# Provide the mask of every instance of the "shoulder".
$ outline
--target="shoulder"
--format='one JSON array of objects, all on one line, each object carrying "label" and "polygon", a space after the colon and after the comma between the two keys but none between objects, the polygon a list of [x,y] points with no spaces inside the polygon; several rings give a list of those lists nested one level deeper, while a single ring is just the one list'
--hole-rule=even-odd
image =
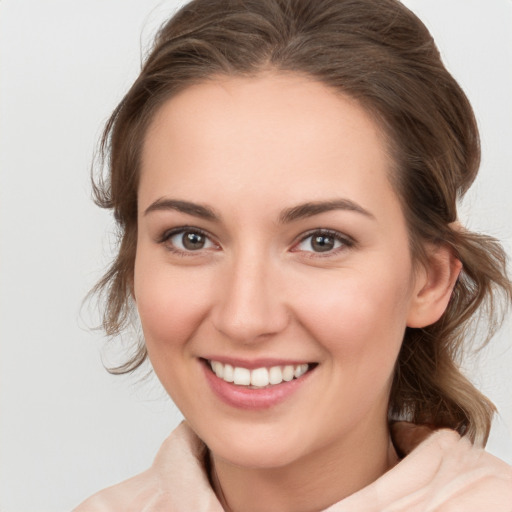
[{"label": "shoulder", "polygon": [[392,426],[391,432],[394,445],[403,457],[400,462],[370,485],[328,509],[329,512],[413,512],[481,512],[488,509],[494,512],[512,512],[512,467],[476,446],[453,430],[443,429],[435,431],[425,426],[417,426],[410,423],[402,422]]},{"label": "shoulder", "polygon": [[103,490],[93,495],[76,508],[72,512],[139,512],[143,510],[149,512],[169,512],[173,510],[193,510],[198,512],[223,511],[210,485],[204,464],[204,445],[184,421],[165,441],[159,451],[152,466],[144,472],[125,481]]},{"label": "shoulder", "polygon": [[[512,512],[512,466],[487,452],[483,448],[475,446],[466,438],[449,429],[442,429],[429,434],[423,430],[424,440],[420,442],[400,464],[412,479],[422,483],[418,486],[418,490],[427,509],[439,512],[448,512],[462,510],[466,512],[479,512],[483,510],[493,510],[493,512]],[[413,443],[419,439],[413,428],[409,432],[405,426],[401,438]]]},{"label": "shoulder", "polygon": [[[431,485],[433,489],[439,482],[440,490],[435,499],[444,505],[438,509],[441,511],[462,510],[470,511],[491,510],[495,512],[512,512],[512,467],[500,459],[487,452],[483,448],[473,446],[469,440],[447,431],[441,431],[432,436],[432,443],[438,444],[441,455],[441,462]],[[449,474],[449,478],[444,477]]]},{"label": "shoulder", "polygon": [[[105,489],[93,495],[72,511],[75,512],[110,512],[117,511],[132,512],[143,510],[146,505],[151,501],[156,506],[157,502],[165,499],[165,497],[158,488],[150,470],[147,471],[125,481]],[[152,510],[157,510],[154,506]]]}]

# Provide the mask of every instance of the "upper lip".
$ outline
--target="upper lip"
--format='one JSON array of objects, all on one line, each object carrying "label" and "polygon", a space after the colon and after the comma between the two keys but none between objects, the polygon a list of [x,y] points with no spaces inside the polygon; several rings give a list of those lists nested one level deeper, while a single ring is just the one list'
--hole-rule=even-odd
[{"label": "upper lip", "polygon": [[265,367],[269,368],[275,366],[299,365],[302,364],[311,364],[311,361],[303,359],[287,359],[271,357],[267,357],[252,359],[247,359],[213,355],[211,356],[207,356],[203,358],[209,361],[217,361],[223,364],[228,364],[234,367],[240,367],[248,369],[253,369]]}]

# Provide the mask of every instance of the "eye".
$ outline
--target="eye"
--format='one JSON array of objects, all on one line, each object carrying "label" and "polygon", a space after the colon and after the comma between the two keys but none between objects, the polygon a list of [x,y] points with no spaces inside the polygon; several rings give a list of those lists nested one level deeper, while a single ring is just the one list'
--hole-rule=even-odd
[{"label": "eye", "polygon": [[344,247],[350,247],[354,245],[353,241],[340,233],[329,230],[320,230],[311,233],[303,238],[295,247],[294,250],[299,251],[322,253],[336,252]]},{"label": "eye", "polygon": [[166,244],[172,250],[178,252],[193,252],[217,247],[215,243],[202,231],[198,229],[186,228],[179,228],[181,229],[169,231],[165,233],[161,240],[161,242]]}]

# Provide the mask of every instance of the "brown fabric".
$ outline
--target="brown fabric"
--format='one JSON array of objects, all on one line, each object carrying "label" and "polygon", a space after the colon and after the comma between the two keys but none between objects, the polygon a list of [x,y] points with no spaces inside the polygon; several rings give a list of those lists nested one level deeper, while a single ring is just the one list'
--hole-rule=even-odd
[{"label": "brown fabric", "polygon": [[[453,431],[445,429],[434,432],[427,427],[400,422],[391,426],[392,440],[398,451],[406,455],[404,459],[373,483],[330,507],[323,512],[484,512],[512,512],[512,466],[476,447]],[[97,493],[73,511],[77,512],[222,512],[222,508],[211,487],[204,464],[204,445],[184,421],[162,445],[150,469],[126,481]]]}]

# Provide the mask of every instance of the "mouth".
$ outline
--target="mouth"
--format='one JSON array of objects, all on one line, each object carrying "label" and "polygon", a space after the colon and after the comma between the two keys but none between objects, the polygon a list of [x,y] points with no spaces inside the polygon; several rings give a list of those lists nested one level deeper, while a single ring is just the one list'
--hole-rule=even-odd
[{"label": "mouth", "polygon": [[220,379],[227,383],[247,389],[266,389],[281,385],[283,383],[289,382],[300,379],[306,374],[314,369],[319,363],[307,363],[263,366],[250,369],[242,366],[237,366],[215,360],[211,360],[203,359],[205,366]]}]

